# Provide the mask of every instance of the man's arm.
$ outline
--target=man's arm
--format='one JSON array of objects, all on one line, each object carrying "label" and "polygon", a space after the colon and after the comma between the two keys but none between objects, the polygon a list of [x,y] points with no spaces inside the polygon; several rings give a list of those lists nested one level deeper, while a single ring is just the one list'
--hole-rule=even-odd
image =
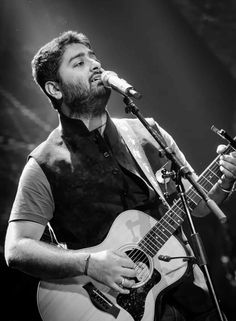
[{"label": "man's arm", "polygon": [[[45,227],[48,221],[53,215],[53,213],[44,213],[45,211],[52,212],[54,207],[51,203],[51,197],[48,183],[40,173],[36,172],[41,169],[33,164],[33,170],[26,168],[20,181],[15,201],[14,202],[6,235],[5,244],[5,258],[9,267],[14,268],[43,280],[65,278],[77,276],[85,273],[86,262],[90,253],[87,269],[88,275],[102,283],[123,294],[128,294],[128,288],[132,286],[134,281],[129,278],[135,278],[136,274],[134,263],[124,254],[118,251],[104,251],[89,253],[87,249],[81,250],[68,250],[58,246],[46,243],[41,240]],[[125,276],[125,289],[120,285]]]},{"label": "man's arm", "polygon": [[7,263],[10,267],[18,269],[24,272],[42,279],[64,278],[78,275],[83,273],[85,269],[85,264],[88,254],[84,253],[79,253],[76,251],[66,250],[58,246],[46,243],[47,242],[39,241],[44,231],[44,226],[36,222],[21,220],[10,222],[7,231],[5,245],[5,255]]},{"label": "man's arm", "polygon": [[[43,226],[37,223],[28,221],[14,221],[9,224],[7,231],[5,246],[5,255],[6,261],[9,267],[14,268],[43,280],[54,279],[67,278],[81,275],[85,273],[86,261],[90,253],[91,255],[88,267],[87,274],[98,281],[108,286],[121,293],[125,294],[130,293],[128,289],[135,283],[131,278],[136,277],[135,265],[126,255],[118,251],[100,251],[92,253],[81,250],[69,250],[50,244],[40,241],[41,236],[44,230]],[[122,279],[125,278],[125,288],[121,287]]]}]

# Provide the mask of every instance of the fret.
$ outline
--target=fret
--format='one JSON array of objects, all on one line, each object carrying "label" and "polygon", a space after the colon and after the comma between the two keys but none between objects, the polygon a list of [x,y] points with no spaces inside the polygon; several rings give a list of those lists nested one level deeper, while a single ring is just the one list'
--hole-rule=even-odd
[{"label": "fret", "polygon": [[[156,254],[158,251],[165,243],[177,228],[183,223],[184,219],[178,215],[177,216],[176,212],[172,211],[172,216],[170,215],[167,216],[166,219],[161,218],[158,222],[149,232],[143,239],[140,243],[141,246],[146,246],[144,247],[148,248],[149,253],[153,251],[154,250]],[[165,228],[163,227],[165,223],[169,224],[169,227],[171,227],[171,231],[170,232],[169,228]],[[154,238],[157,243],[158,244],[153,245],[153,232],[154,234]],[[173,214],[177,217],[177,221],[173,218]],[[181,208],[181,212],[183,213],[184,212]],[[172,221],[172,224],[170,224],[170,221]]]},{"label": "fret", "polygon": [[138,243],[140,249],[141,249],[147,254],[152,257],[157,253],[159,249],[157,250],[156,250],[150,246],[145,246],[149,243],[145,243],[142,241],[140,241],[139,244]]},{"label": "fret", "polygon": [[[194,201],[193,198],[191,198],[187,196],[187,202],[188,206],[191,211],[197,206],[198,202]],[[196,199],[198,195],[196,193]],[[199,196],[199,200],[200,202],[200,198]]]},{"label": "fret", "polygon": [[168,229],[169,233],[173,234],[173,233],[180,224],[182,224],[182,223],[184,219],[181,219],[179,216],[177,219],[173,218],[170,214],[164,221],[163,219],[163,225],[167,227],[165,228]]},{"label": "fret", "polygon": [[170,217],[172,216],[168,217],[171,219],[171,223],[169,219],[169,221],[167,220],[166,219],[164,223],[168,223],[167,224],[171,229],[175,228],[173,227],[174,223],[177,223]]},{"label": "fret", "polygon": [[[168,210],[164,215],[152,228],[144,237],[138,244],[143,251],[153,257],[165,243],[176,230],[184,221],[186,214],[180,197]],[[220,156],[218,155],[199,177],[198,182],[205,193],[208,193],[213,186],[217,183],[222,174],[219,168],[219,163],[218,161]],[[191,210],[195,208],[202,199],[198,193],[192,185],[186,193],[187,203]],[[231,146],[228,146],[225,151],[224,154],[228,153],[234,150]]]},{"label": "fret", "polygon": [[184,219],[184,218],[178,216],[178,217],[175,221],[174,220],[175,224],[173,224],[173,233],[175,229],[179,227],[177,226],[179,226],[183,223]]},{"label": "fret", "polygon": [[[162,219],[165,220],[169,219],[171,217],[172,221],[173,219],[175,223],[179,225],[183,222],[185,214],[184,210],[181,209],[181,211],[182,212],[178,213],[180,207],[178,207],[174,209],[170,209],[166,214],[170,213],[169,214],[168,216],[167,214],[167,218],[165,214]],[[180,203],[180,200],[177,201]],[[174,206],[176,207],[176,203]]]},{"label": "fret", "polygon": [[[213,170],[209,169],[209,170],[211,174],[210,175],[210,180],[212,177],[212,180],[215,176],[216,180],[217,181],[220,177],[222,175],[217,175]],[[212,173],[213,175],[214,176],[211,175]],[[220,171],[219,172],[220,174]]]},{"label": "fret", "polygon": [[201,200],[201,197],[195,189],[193,189],[192,188],[191,193],[187,193],[187,198],[191,204],[192,206],[193,204],[193,210]]},{"label": "fret", "polygon": [[165,243],[166,239],[162,237],[164,236],[159,233],[158,234],[153,230],[155,230],[155,226],[149,233],[148,238],[144,238],[143,241],[150,245],[153,245],[153,247],[157,247]]},{"label": "fret", "polygon": [[211,182],[210,181],[210,180],[206,178],[208,177],[204,176],[203,178],[208,185],[210,185],[210,187],[213,187],[215,185]]},{"label": "fret", "polygon": [[[154,250],[157,252],[161,247],[169,238],[172,234],[169,230],[167,234],[166,232],[168,231],[162,227],[157,230],[156,224],[143,239],[141,242],[141,244],[145,246],[149,251],[153,251]],[[155,240],[156,242],[156,243],[152,241]],[[158,230],[158,234],[157,232]]]},{"label": "fret", "polygon": [[181,213],[185,214],[184,210],[183,210],[181,205],[183,204],[178,205],[179,202],[180,204],[179,199],[178,201],[174,203],[174,205],[178,211],[179,210]]},{"label": "fret", "polygon": [[[155,245],[153,246],[158,246],[158,244],[160,245],[164,244],[166,240],[161,233],[156,234],[155,229],[157,228],[156,225],[155,225],[143,239],[142,242],[146,243],[150,245],[151,245],[152,242]],[[153,241],[154,239],[154,243]],[[147,244],[146,246],[148,246]]]},{"label": "fret", "polygon": [[208,193],[210,191],[206,189],[206,186],[204,186],[201,184],[200,183],[201,187],[205,193]]},{"label": "fret", "polygon": [[160,232],[160,230],[165,237],[167,236],[171,236],[172,234],[167,228],[166,229],[162,223],[161,227],[160,227],[158,232]]},{"label": "fret", "polygon": [[193,206],[193,208],[197,206],[198,202],[199,201],[194,200],[197,198],[201,199],[200,198],[200,197],[197,192],[195,192],[196,196],[195,194],[195,199],[193,197],[189,198],[191,197],[187,196],[187,201],[189,206]]},{"label": "fret", "polygon": [[[213,176],[211,172],[208,172],[210,173],[206,173],[208,174],[203,176],[198,180],[200,181],[198,181],[201,186],[204,187],[204,186],[209,188],[209,189],[209,191],[212,186],[214,186],[217,181],[218,181],[219,177],[215,175]],[[207,186],[210,185],[211,185],[210,188]]]},{"label": "fret", "polygon": [[[162,232],[162,235],[164,235],[163,239],[167,237],[167,239],[172,235],[173,231],[173,228],[170,224],[168,229],[168,225],[164,223],[168,222],[166,221],[161,221],[159,222],[160,224],[159,229],[158,231],[155,227],[154,229],[155,233],[159,235],[160,231]],[[171,231],[170,229],[171,226]]]},{"label": "fret", "polygon": [[[192,189],[188,192],[187,193],[187,198],[188,198],[197,205],[201,199],[201,197],[198,193],[195,188],[190,188]],[[199,183],[201,186],[200,182]]]}]

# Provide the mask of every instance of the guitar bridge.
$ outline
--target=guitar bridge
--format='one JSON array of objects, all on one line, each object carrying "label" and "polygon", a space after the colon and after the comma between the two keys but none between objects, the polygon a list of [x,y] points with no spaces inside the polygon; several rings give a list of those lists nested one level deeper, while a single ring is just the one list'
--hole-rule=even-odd
[{"label": "guitar bridge", "polygon": [[88,293],[93,304],[99,309],[112,315],[113,315],[116,319],[120,311],[120,309],[116,306],[99,290],[91,283],[93,282],[88,282],[88,283],[83,286],[83,287]]}]

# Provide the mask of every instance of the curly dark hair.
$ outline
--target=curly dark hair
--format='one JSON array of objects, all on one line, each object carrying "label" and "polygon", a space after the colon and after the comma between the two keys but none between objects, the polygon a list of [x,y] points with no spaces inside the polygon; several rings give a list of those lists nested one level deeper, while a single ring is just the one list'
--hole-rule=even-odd
[{"label": "curly dark hair", "polygon": [[71,44],[78,43],[82,44],[91,49],[91,45],[89,40],[86,35],[71,30],[64,32],[42,47],[39,50],[34,57],[31,63],[32,69],[32,73],[34,80],[40,87],[43,91],[49,98],[54,108],[58,109],[58,101],[47,93],[45,89],[45,83],[48,81],[60,81],[58,70],[64,53],[67,46]]}]

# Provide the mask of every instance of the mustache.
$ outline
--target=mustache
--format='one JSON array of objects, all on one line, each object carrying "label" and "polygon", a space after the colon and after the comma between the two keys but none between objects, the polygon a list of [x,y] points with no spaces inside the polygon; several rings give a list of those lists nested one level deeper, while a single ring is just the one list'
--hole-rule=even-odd
[{"label": "mustache", "polygon": [[89,78],[90,83],[91,82],[92,82],[98,75],[100,80],[101,78],[102,70],[98,70],[94,72],[93,73]]}]

